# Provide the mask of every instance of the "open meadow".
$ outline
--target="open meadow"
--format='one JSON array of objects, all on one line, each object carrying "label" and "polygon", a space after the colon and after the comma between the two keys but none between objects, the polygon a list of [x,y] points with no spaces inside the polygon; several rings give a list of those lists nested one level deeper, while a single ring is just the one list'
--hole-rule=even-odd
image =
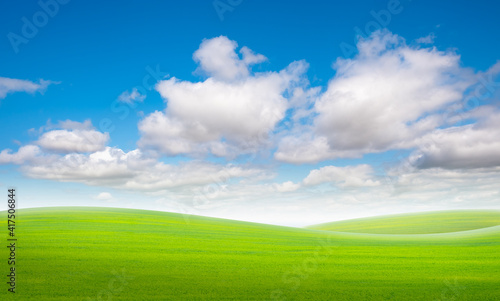
[{"label": "open meadow", "polygon": [[[107,208],[59,207],[20,210],[16,232],[18,243],[16,268],[17,284],[15,298],[3,289],[1,300],[18,300],[433,300],[500,300],[500,211],[460,211],[403,215],[352,222],[345,221],[306,228],[294,228],[153,211]],[[2,260],[2,271],[8,271],[7,260]]]}]

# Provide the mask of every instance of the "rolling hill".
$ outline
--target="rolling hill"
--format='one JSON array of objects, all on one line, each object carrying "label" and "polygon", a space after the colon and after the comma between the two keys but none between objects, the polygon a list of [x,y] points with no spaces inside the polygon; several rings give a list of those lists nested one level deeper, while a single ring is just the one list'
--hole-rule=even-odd
[{"label": "rolling hill", "polygon": [[[451,300],[497,300],[500,293],[500,226],[491,227],[491,223],[481,223],[483,215],[475,211],[468,215],[471,220],[474,214],[478,214],[476,226],[468,225],[466,231],[436,234],[403,235],[350,233],[276,226],[163,212],[110,208],[61,207],[25,209],[20,210],[16,232],[18,237],[17,290],[15,297],[4,289],[0,295],[1,300],[304,300]],[[6,260],[2,260],[1,269],[6,272],[8,268]],[[457,230],[457,226],[447,226],[451,230]],[[430,225],[428,233],[435,233]],[[442,231],[441,225],[434,225]]]},{"label": "rolling hill", "polygon": [[447,211],[427,212],[404,214],[382,216],[347,220],[310,226],[306,228],[321,230],[342,232],[365,233],[390,234],[419,234],[446,233],[464,231],[492,227],[500,225],[500,211],[494,210],[461,210],[457,211]]}]

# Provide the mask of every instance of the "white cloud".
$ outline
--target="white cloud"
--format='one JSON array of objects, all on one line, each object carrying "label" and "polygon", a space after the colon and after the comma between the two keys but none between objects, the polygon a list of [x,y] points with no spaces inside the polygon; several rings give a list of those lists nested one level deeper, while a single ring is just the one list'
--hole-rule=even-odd
[{"label": "white cloud", "polygon": [[94,152],[99,150],[103,150],[109,140],[109,134],[100,132],[95,130],[90,120],[86,120],[83,122],[79,122],[70,120],[60,121],[54,124],[49,120],[46,125],[37,130],[31,128],[30,132],[40,136],[38,141],[34,142],[47,151],[59,153],[86,152]]},{"label": "white cloud", "polygon": [[290,192],[298,190],[301,186],[299,183],[295,183],[291,181],[287,181],[285,182],[280,184],[276,183],[274,184],[274,188],[279,192]]},{"label": "white cloud", "polygon": [[75,130],[80,130],[84,131],[89,130],[93,130],[94,128],[90,119],[85,120],[84,122],[80,122],[69,120],[70,119],[65,120],[61,120],[56,123],[52,123],[50,118],[45,125],[37,129],[33,128],[29,129],[28,132],[33,135],[38,136],[43,133],[54,129]]},{"label": "white cloud", "polygon": [[330,183],[337,186],[344,187],[353,187],[376,186],[380,185],[380,182],[374,179],[374,172],[371,166],[366,164],[361,164],[363,165],[341,167],[333,166],[326,166],[319,169],[312,170],[307,177],[303,180],[303,184],[307,186],[313,186],[325,183]]},{"label": "white cloud", "polygon": [[60,121],[54,125],[49,120],[46,126],[41,127],[39,130],[31,129],[29,132],[40,135],[39,139],[31,144],[20,147],[18,151],[14,153],[9,149],[2,150],[0,154],[0,164],[12,163],[15,164],[24,164],[26,163],[37,164],[41,162],[47,164],[58,157],[56,153],[83,153],[96,152],[104,149],[109,139],[109,134],[99,132],[93,129],[92,123],[88,119],[82,123],[70,120]]},{"label": "white cloud", "polygon": [[[275,155],[277,159],[293,163],[316,162],[327,158],[358,157],[366,153],[381,152],[392,149],[413,147],[415,139],[432,131],[443,123],[439,110],[462,99],[465,90],[472,82],[471,71],[460,67],[460,57],[454,53],[438,51],[434,48],[416,48],[406,45],[403,39],[386,31],[374,33],[371,37],[358,43],[359,54],[353,59],[338,59],[334,65],[337,72],[334,78],[330,81],[326,90],[315,103],[314,109],[318,116],[314,119],[312,131],[294,137],[284,139]],[[306,149],[303,145],[311,145],[316,150]]]},{"label": "white cloud", "polygon": [[425,168],[440,167],[450,169],[454,169],[463,168],[467,169],[500,166],[500,112],[496,111],[490,107],[485,107],[475,112],[484,115],[477,123],[443,129],[438,130],[422,138],[419,144],[423,145],[412,155],[417,157],[414,160],[419,168]]},{"label": "white cloud", "polygon": [[[218,185],[210,185],[205,194],[200,198],[174,192],[170,194],[162,194],[160,202],[162,206],[156,209],[192,214],[204,215],[294,226],[302,226],[342,219],[397,213],[422,211],[482,208],[499,208],[500,192],[498,185],[500,178],[500,170],[496,168],[484,169],[471,171],[455,170],[450,171],[439,168],[391,173],[392,181],[386,181],[382,178],[374,176],[370,168],[365,167],[366,171],[357,171],[354,181],[348,180],[343,176],[330,176],[325,172],[329,185],[320,185],[306,186],[291,182],[269,184],[233,184],[217,189]],[[289,188],[279,191],[276,187]],[[377,185],[371,185],[370,180],[374,183],[378,181]],[[346,169],[340,172],[347,175]],[[345,167],[353,169],[357,166]]]},{"label": "white cloud", "polygon": [[239,167],[239,166],[215,164],[206,162],[194,161],[177,165],[169,165],[147,156],[139,150],[124,152],[120,149],[107,147],[103,150],[89,154],[69,154],[48,160],[40,160],[32,164],[23,166],[22,170],[29,176],[33,178],[85,183],[89,185],[113,187],[136,190],[149,190],[156,191],[185,186],[189,187],[227,181],[231,179],[256,176],[262,173],[261,169]]},{"label": "white cloud", "polygon": [[434,43],[434,41],[435,37],[436,37],[434,33],[430,33],[429,35],[422,37],[419,38],[415,40],[416,43],[425,44],[430,44]]},{"label": "white cloud", "polygon": [[[208,79],[198,82],[183,81],[176,78],[161,81],[156,88],[165,100],[165,109],[148,115],[138,124],[141,135],[137,150],[126,152],[116,147],[106,147],[110,135],[96,131],[89,119],[81,123],[69,120],[57,122],[32,131],[39,138],[15,152],[7,150],[0,151],[0,163],[21,165],[21,171],[30,178],[79,183],[100,187],[98,192],[113,188],[147,197],[137,207],[160,206],[165,210],[298,226],[350,217],[413,211],[465,208],[500,208],[500,154],[500,113],[493,107],[483,106],[446,120],[442,111],[448,108],[461,107],[459,103],[479,90],[491,96],[498,84],[487,77],[488,83],[471,86],[471,72],[460,67],[459,57],[454,53],[409,46],[399,37],[384,31],[358,43],[360,54],[351,60],[339,59],[335,64],[336,74],[322,94],[321,87],[309,88],[304,74],[307,68],[306,62],[294,62],[280,72],[253,73],[250,67],[267,59],[243,46],[239,51],[235,42],[223,37],[204,41],[193,56]],[[275,162],[264,160],[245,165],[205,162],[196,160],[170,164],[170,158],[157,158],[161,154],[214,155],[230,159],[240,154],[268,150],[271,154],[278,140],[279,148],[274,154],[274,159],[293,163],[316,162],[334,158],[361,157],[365,154],[396,149],[416,149],[408,161],[387,171],[387,175],[376,173],[374,167],[366,164],[341,167],[335,166],[313,167],[303,181],[275,181]],[[132,89],[121,95],[121,101],[131,103],[144,100],[142,95]],[[91,196],[97,200],[107,201],[116,200],[108,191]],[[483,75],[496,76],[500,67],[498,63]],[[457,126],[460,121],[471,124]],[[161,152],[148,152],[150,148]],[[378,158],[388,158],[385,153]],[[154,197],[156,204],[149,204]]]},{"label": "white cloud", "polygon": [[240,49],[240,53],[241,53],[243,57],[242,61],[248,66],[266,61],[267,59],[264,55],[260,54],[255,54],[252,50],[245,46],[244,46]]},{"label": "white cloud", "polygon": [[298,134],[295,136],[291,135],[283,137],[280,141],[278,150],[274,153],[274,158],[282,162],[295,163],[307,163],[323,161],[333,157],[359,157],[359,155],[349,151],[340,152],[331,150],[326,137],[320,136],[314,136],[310,131],[302,134]]},{"label": "white cloud", "polygon": [[23,164],[32,160],[36,158],[41,152],[40,148],[35,145],[27,145],[19,148],[19,149],[16,153],[12,153],[11,149],[2,150],[0,153],[0,164]]},{"label": "white cloud", "polygon": [[137,88],[133,88],[131,92],[127,91],[125,91],[121,94],[119,95],[118,100],[125,103],[131,104],[135,102],[143,102],[146,97],[146,95],[143,95],[139,92],[138,92]]},{"label": "white cloud", "polygon": [[23,166],[23,171],[29,176],[35,178],[49,179],[61,181],[67,181],[82,182],[90,184],[101,182],[103,186],[112,183],[117,183],[133,176],[133,170],[129,168],[141,163],[139,151],[126,153],[118,149],[107,147],[105,150],[92,153],[90,155],[74,153],[56,157],[51,160],[40,161],[35,164]]},{"label": "white cloud", "polygon": [[265,56],[258,54],[254,54],[248,47],[242,47],[240,51],[244,57],[241,60],[235,50],[238,46],[236,42],[231,40],[224,36],[220,36],[212,39],[205,39],[201,44],[199,48],[193,55],[193,59],[200,64],[200,69],[216,80],[231,81],[242,79],[250,75],[249,66],[266,60]]},{"label": "white cloud", "polygon": [[[194,82],[183,81],[173,78],[159,82],[156,88],[168,104],[164,112],[154,112],[140,122],[139,126],[142,136],[138,146],[145,148],[154,148],[168,155],[196,153],[211,153],[217,156],[231,157],[240,153],[251,152],[267,143],[267,135],[284,116],[289,104],[283,94],[300,80],[308,65],[304,62],[294,62],[282,71],[250,75],[247,64],[261,61],[264,58],[250,52],[249,48],[242,48],[243,60],[239,59],[235,51],[236,43],[224,37],[219,37],[204,41],[194,56],[200,63],[200,67],[213,76],[202,82]],[[233,81],[233,77],[240,80]]]},{"label": "white cloud", "polygon": [[94,197],[95,199],[99,200],[108,201],[113,199],[113,195],[112,197],[111,193],[107,192],[102,192],[100,193]]},{"label": "white cloud", "polygon": [[6,98],[7,94],[18,92],[22,92],[33,93],[38,92],[43,93],[49,85],[55,83],[47,80],[40,79],[38,83],[27,80],[16,79],[3,77],[0,77],[0,99]]},{"label": "white cloud", "polygon": [[[468,205],[473,207],[482,203],[486,204],[490,202],[498,202],[500,195],[500,190],[498,184],[500,177],[500,167],[489,167],[487,168],[465,169],[459,169],[449,170],[440,168],[417,169],[410,171],[401,172],[397,169],[389,170],[388,175],[394,179],[392,182],[394,186],[393,197],[396,201],[401,200],[401,196],[423,200],[437,204],[449,202],[459,197],[468,201]],[[489,195],[488,199],[481,200],[478,196],[482,194]]]},{"label": "white cloud", "polygon": [[93,126],[90,119],[88,119],[81,123],[76,121],[73,121],[68,119],[63,121],[59,121],[55,124],[52,124],[49,119],[47,126],[46,125],[45,129],[52,129],[57,128],[69,130],[89,130],[93,129]]},{"label": "white cloud", "polygon": [[36,143],[46,150],[57,152],[66,153],[79,152],[93,152],[104,149],[109,139],[109,133],[103,133],[93,130],[53,130],[43,134]]}]

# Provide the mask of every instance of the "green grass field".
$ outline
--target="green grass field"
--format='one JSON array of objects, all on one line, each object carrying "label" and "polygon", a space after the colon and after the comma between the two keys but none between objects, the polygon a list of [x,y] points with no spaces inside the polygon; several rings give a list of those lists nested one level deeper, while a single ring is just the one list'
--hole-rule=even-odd
[{"label": "green grass field", "polygon": [[445,212],[366,219],[358,221],[332,223],[307,229],[275,226],[161,212],[127,209],[66,207],[55,208],[24,209],[19,211],[16,233],[18,237],[16,295],[7,293],[7,248],[2,253],[3,291],[0,295],[0,300],[432,300],[500,300],[500,211],[467,211]]},{"label": "green grass field", "polygon": [[484,210],[463,210],[459,211],[449,211],[427,212],[408,214],[394,215],[355,219],[335,222],[310,226],[306,228],[322,230],[342,232],[365,233],[388,234],[417,234],[448,233],[485,228],[500,225],[500,215],[498,211]]}]

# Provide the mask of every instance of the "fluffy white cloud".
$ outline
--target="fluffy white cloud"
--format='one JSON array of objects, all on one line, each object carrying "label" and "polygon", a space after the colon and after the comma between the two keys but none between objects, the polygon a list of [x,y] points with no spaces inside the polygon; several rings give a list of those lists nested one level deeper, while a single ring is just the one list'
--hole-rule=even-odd
[{"label": "fluffy white cloud", "polygon": [[[472,82],[472,72],[461,67],[459,55],[449,52],[442,52],[432,48],[417,48],[406,45],[403,39],[386,31],[374,33],[371,37],[358,43],[359,54],[354,59],[338,59],[335,64],[336,75],[329,83],[327,89],[315,103],[314,110],[318,115],[313,122],[313,131],[292,138],[284,139],[276,154],[277,159],[293,163],[314,162],[327,158],[356,157],[366,153],[381,152],[389,149],[413,147],[415,139],[432,131],[443,123],[442,117],[437,113],[446,106],[461,100],[465,90]],[[305,149],[304,144],[317,149]]]},{"label": "fluffy white cloud", "polygon": [[31,144],[20,147],[18,151],[14,153],[9,149],[2,150],[0,153],[0,164],[25,164],[29,163],[34,164],[51,162],[58,157],[57,153],[83,153],[96,152],[104,149],[109,139],[109,134],[99,132],[93,129],[91,121],[87,120],[82,123],[70,120],[60,121],[54,125],[49,120],[46,126],[44,126],[37,130],[31,129],[29,132],[40,135],[39,139]]},{"label": "fluffy white cloud", "polygon": [[333,151],[328,143],[328,139],[323,136],[314,136],[310,131],[302,134],[297,134],[296,136],[290,135],[283,137],[280,141],[278,150],[275,152],[274,156],[277,160],[290,163],[303,163],[318,162],[335,157],[356,157],[360,156],[350,151]]},{"label": "fluffy white cloud", "polygon": [[247,48],[242,48],[243,59],[239,58],[235,51],[236,43],[224,37],[220,37],[204,41],[194,56],[200,63],[200,67],[212,76],[203,82],[193,82],[183,81],[173,78],[162,81],[156,87],[168,104],[164,112],[154,112],[140,122],[139,127],[142,134],[139,146],[143,148],[153,148],[169,155],[192,153],[211,153],[217,156],[232,156],[243,152],[250,152],[267,143],[267,135],[285,115],[288,105],[287,99],[282,95],[299,81],[307,68],[306,62],[294,62],[282,71],[250,75],[248,64],[262,61],[263,57],[254,54]]},{"label": "fluffy white cloud", "polygon": [[146,97],[146,95],[142,95],[137,89],[138,88],[133,88],[131,92],[127,91],[125,91],[121,94],[119,95],[118,100],[125,103],[131,104],[135,102],[143,102]]},{"label": "fluffy white cloud", "polygon": [[139,150],[125,152],[116,148],[107,147],[103,150],[89,154],[68,154],[63,156],[53,157],[48,160],[39,160],[34,163],[22,166],[22,170],[29,176],[33,178],[77,182],[98,186],[104,186],[138,190],[159,190],[187,186],[195,186],[227,181],[231,179],[250,177],[260,174],[262,170],[229,165],[214,164],[205,162],[193,161],[176,165],[169,165],[147,156]]},{"label": "fluffy white cloud", "polygon": [[313,186],[325,183],[330,183],[337,186],[344,187],[352,187],[375,186],[381,185],[373,176],[374,172],[371,166],[366,164],[361,164],[363,165],[341,167],[333,166],[326,166],[319,169],[312,170],[307,177],[303,180],[303,184],[307,186]]},{"label": "fluffy white cloud", "polygon": [[425,168],[440,167],[448,169],[454,169],[463,168],[467,169],[500,166],[500,112],[493,112],[494,108],[488,107],[483,107],[471,115],[483,115],[479,121],[473,124],[470,124],[438,130],[422,138],[420,143],[421,147],[412,155],[412,159],[419,168]]},{"label": "fluffy white cloud", "polygon": [[210,39],[205,39],[201,44],[198,50],[193,55],[193,59],[200,64],[199,68],[207,74],[217,80],[232,81],[246,78],[249,74],[249,66],[267,60],[262,54],[254,54],[248,47],[242,47],[240,51],[243,57],[242,60],[235,51],[238,45],[235,41],[229,40],[225,35]]},{"label": "fluffy white cloud", "polygon": [[274,185],[275,190],[279,192],[290,192],[298,190],[301,186],[299,183],[295,183],[291,181],[287,181],[285,182],[280,184],[276,183]]},{"label": "fluffy white cloud", "polygon": [[0,164],[22,164],[26,162],[30,161],[36,158],[41,152],[40,148],[35,145],[27,145],[19,148],[19,149],[16,153],[12,153],[12,150],[8,149],[0,151]]},{"label": "fluffy white cloud", "polygon": [[67,153],[76,152],[93,152],[104,149],[105,146],[109,139],[109,133],[102,133],[95,130],[77,130],[54,130],[44,133],[37,142],[38,145],[47,150],[55,152]]},{"label": "fluffy white cloud", "polygon": [[23,166],[23,170],[29,177],[65,181],[69,181],[82,182],[90,184],[101,181],[103,185],[114,183],[118,183],[134,176],[132,167],[139,165],[144,162],[140,160],[141,156],[140,152],[136,151],[125,153],[119,149],[107,147],[105,150],[87,154],[72,153],[62,156],[54,157],[50,160],[37,161],[37,163]]},{"label": "fluffy white cloud", "polygon": [[34,93],[37,92],[43,93],[49,85],[55,83],[47,80],[40,79],[38,83],[27,80],[16,79],[3,77],[0,77],[0,99],[5,98],[9,93],[20,92]]},{"label": "fluffy white cloud", "polygon": [[[391,182],[393,191],[392,196],[398,202],[402,197],[418,199],[437,204],[449,202],[455,200],[467,200],[470,207],[481,204],[485,206],[490,203],[497,203],[500,197],[500,189],[498,185],[500,178],[500,167],[489,167],[487,168],[465,169],[458,169],[450,170],[439,168],[418,169],[402,171],[396,168],[388,171],[388,176],[392,178]],[[480,195],[488,196],[483,200],[481,199]]]},{"label": "fluffy white cloud", "polygon": [[[156,87],[166,102],[165,110],[152,112],[139,123],[141,137],[136,150],[126,152],[116,147],[106,147],[110,135],[96,131],[89,120],[81,123],[69,120],[47,125],[32,131],[38,138],[32,144],[20,147],[18,151],[4,150],[0,152],[0,163],[21,165],[21,171],[31,178],[80,183],[101,187],[92,197],[98,201],[118,200],[105,190],[112,188],[141,196],[141,201],[130,207],[165,210],[298,226],[351,217],[413,211],[465,208],[498,208],[500,197],[500,113],[494,108],[495,100],[475,110],[466,109],[453,116],[442,112],[462,107],[465,100],[497,96],[499,62],[484,74],[487,80],[471,86],[471,72],[460,67],[459,57],[454,53],[409,46],[399,37],[386,32],[379,32],[358,44],[359,54],[351,60],[339,59],[335,64],[336,74],[326,87],[309,88],[305,74],[306,62],[295,62],[279,72],[254,73],[250,66],[265,61],[265,57],[237,44],[224,37],[205,40],[193,56],[207,80],[192,82],[172,78],[160,81]],[[316,162],[334,158],[355,157],[391,149],[415,149],[414,153],[384,174],[367,164],[340,167],[334,166],[314,167],[302,181],[274,181],[276,162],[258,161],[263,165],[235,165],[194,160],[178,163],[168,163],[169,158],[158,158],[160,154],[215,155],[229,159],[248,152],[273,152],[277,140],[279,144],[274,159],[293,163]],[[4,91],[39,91],[37,87],[4,81]],[[135,89],[121,94],[119,100],[130,104],[145,99]],[[417,42],[432,42],[430,36]]]},{"label": "fluffy white cloud", "polygon": [[[44,149],[48,151],[59,153],[86,152],[93,152],[104,149],[109,139],[109,134],[100,132],[94,129],[90,120],[86,120],[82,123],[70,120],[60,121],[53,125],[49,120],[46,126],[40,128],[38,131],[41,135],[36,143]],[[36,130],[32,129],[31,132],[37,132]]]}]

